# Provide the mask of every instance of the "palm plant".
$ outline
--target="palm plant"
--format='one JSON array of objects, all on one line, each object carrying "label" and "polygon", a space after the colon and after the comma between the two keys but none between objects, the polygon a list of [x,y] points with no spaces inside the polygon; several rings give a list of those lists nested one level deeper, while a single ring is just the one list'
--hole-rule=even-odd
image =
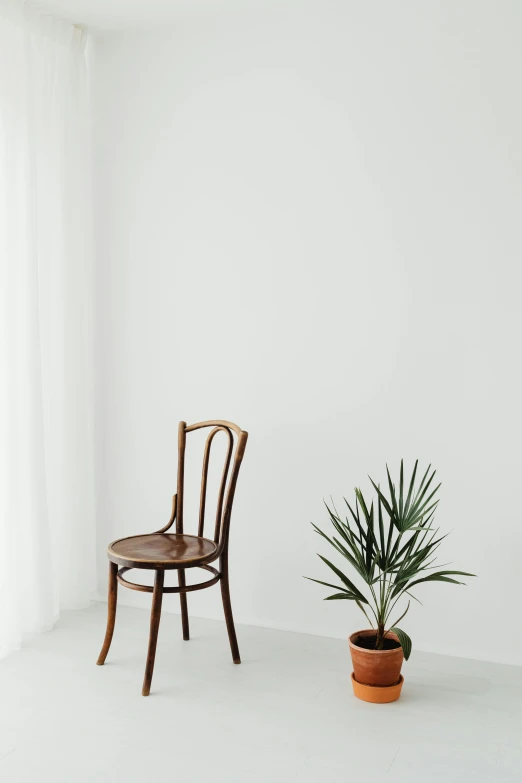
[{"label": "palm plant", "polygon": [[433,526],[434,515],[439,501],[436,496],[441,485],[434,486],[435,471],[429,467],[417,484],[417,459],[406,489],[404,479],[404,466],[401,460],[398,493],[387,466],[387,494],[370,478],[377,497],[368,503],[360,489],[355,488],[355,502],[352,507],[344,497],[348,513],[344,521],[334,507],[326,506],[336,534],[329,536],[313,523],[315,531],[330,543],[348,562],[368,586],[367,596],[338,568],[324,556],[318,555],[342,582],[340,586],[314,579],[317,583],[336,589],[325,600],[353,600],[376,631],[375,649],[382,650],[386,633],[392,630],[399,638],[406,660],[410,656],[412,644],[410,637],[397,626],[409,610],[410,600],[398,620],[390,622],[399,600],[406,597],[418,600],[412,592],[420,583],[437,581],[463,585],[454,576],[475,576],[466,572],[451,570],[437,570],[435,553],[445,536],[439,536],[439,529]]}]

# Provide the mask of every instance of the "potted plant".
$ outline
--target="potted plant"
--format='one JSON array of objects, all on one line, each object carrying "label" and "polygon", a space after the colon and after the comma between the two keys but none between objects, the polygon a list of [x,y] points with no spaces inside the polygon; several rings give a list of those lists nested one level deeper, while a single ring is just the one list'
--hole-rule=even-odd
[{"label": "potted plant", "polygon": [[348,639],[353,664],[352,683],[355,695],[364,700],[381,703],[393,701],[399,697],[403,681],[401,670],[403,660],[410,657],[412,646],[411,638],[398,626],[407,613],[411,598],[418,600],[411,591],[422,583],[436,581],[463,585],[454,576],[474,576],[466,572],[451,570],[437,570],[435,554],[443,538],[433,523],[438,502],[437,495],[440,485],[434,486],[435,471],[429,466],[419,484],[417,480],[418,459],[406,487],[404,480],[404,466],[401,460],[398,492],[387,467],[388,490],[384,491],[370,478],[376,496],[368,503],[360,489],[355,488],[355,502],[352,506],[345,498],[347,514],[344,520],[334,507],[326,506],[335,532],[330,537],[314,524],[314,529],[346,560],[367,586],[364,592],[340,569],[323,556],[318,556],[338,576],[341,586],[313,579],[317,583],[336,589],[325,600],[353,600],[370,623],[371,629],[354,632]]}]

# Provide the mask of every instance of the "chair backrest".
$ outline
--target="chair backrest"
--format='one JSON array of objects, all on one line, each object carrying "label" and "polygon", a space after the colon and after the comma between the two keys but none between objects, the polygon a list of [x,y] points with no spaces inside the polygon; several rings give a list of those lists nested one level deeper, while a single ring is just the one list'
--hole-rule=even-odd
[{"label": "chair backrest", "polygon": [[[248,433],[235,424],[221,420],[199,422],[188,426],[185,421],[180,422],[178,432],[178,467],[177,490],[176,533],[183,533],[184,483],[185,453],[187,433],[204,428],[212,428],[206,440],[203,461],[198,530],[198,536],[203,536],[204,530],[208,472],[211,448],[213,440],[218,433],[223,432],[227,439],[228,443],[218,494],[217,507],[213,539],[218,545],[218,549],[221,553],[228,543],[229,530],[231,513],[238,476],[248,437]],[[232,469],[230,473],[231,461]]]}]

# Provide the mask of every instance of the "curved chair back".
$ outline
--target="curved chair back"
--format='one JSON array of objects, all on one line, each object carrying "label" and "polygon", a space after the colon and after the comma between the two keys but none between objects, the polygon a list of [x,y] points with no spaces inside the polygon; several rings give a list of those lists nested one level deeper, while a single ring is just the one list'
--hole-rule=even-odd
[{"label": "curved chair back", "polygon": [[248,437],[248,433],[232,422],[220,420],[199,422],[189,426],[183,421],[179,423],[178,436],[178,466],[177,489],[176,532],[183,533],[184,477],[186,439],[187,433],[204,428],[212,428],[207,438],[204,451],[202,473],[198,529],[198,536],[203,536],[204,531],[208,473],[212,442],[217,434],[223,431],[228,443],[218,494],[217,507],[213,539],[221,553],[228,542],[231,513],[239,471],[245,450]]}]

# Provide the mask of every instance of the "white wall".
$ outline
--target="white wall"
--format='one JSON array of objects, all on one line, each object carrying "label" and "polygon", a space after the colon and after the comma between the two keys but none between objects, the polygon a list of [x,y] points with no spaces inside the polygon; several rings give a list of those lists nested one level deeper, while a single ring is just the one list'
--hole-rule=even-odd
[{"label": "white wall", "polygon": [[[153,33],[108,35],[95,40],[94,97],[97,219],[98,427],[100,584],[105,592],[105,543],[119,536],[154,530],[167,520],[175,484],[177,422],[217,417],[234,420],[251,433],[239,485],[231,538],[231,588],[236,621],[339,637],[367,624],[353,604],[322,603],[323,590],[301,576],[327,577],[315,551],[326,552],[308,522],[326,523],[322,497],[349,495],[356,484],[367,486],[366,474],[383,479],[384,464],[417,457],[438,467],[443,486],[438,522],[450,535],[441,557],[480,575],[466,587],[435,584],[417,590],[425,607],[414,606],[404,624],[417,648],[522,664],[520,461],[520,300],[522,115],[520,103],[522,8],[509,0],[354,2],[180,17],[176,26]],[[222,617],[218,588],[188,597],[192,614]],[[121,601],[148,603],[149,597],[121,590]],[[176,596],[168,598],[166,608],[178,609]]]}]

